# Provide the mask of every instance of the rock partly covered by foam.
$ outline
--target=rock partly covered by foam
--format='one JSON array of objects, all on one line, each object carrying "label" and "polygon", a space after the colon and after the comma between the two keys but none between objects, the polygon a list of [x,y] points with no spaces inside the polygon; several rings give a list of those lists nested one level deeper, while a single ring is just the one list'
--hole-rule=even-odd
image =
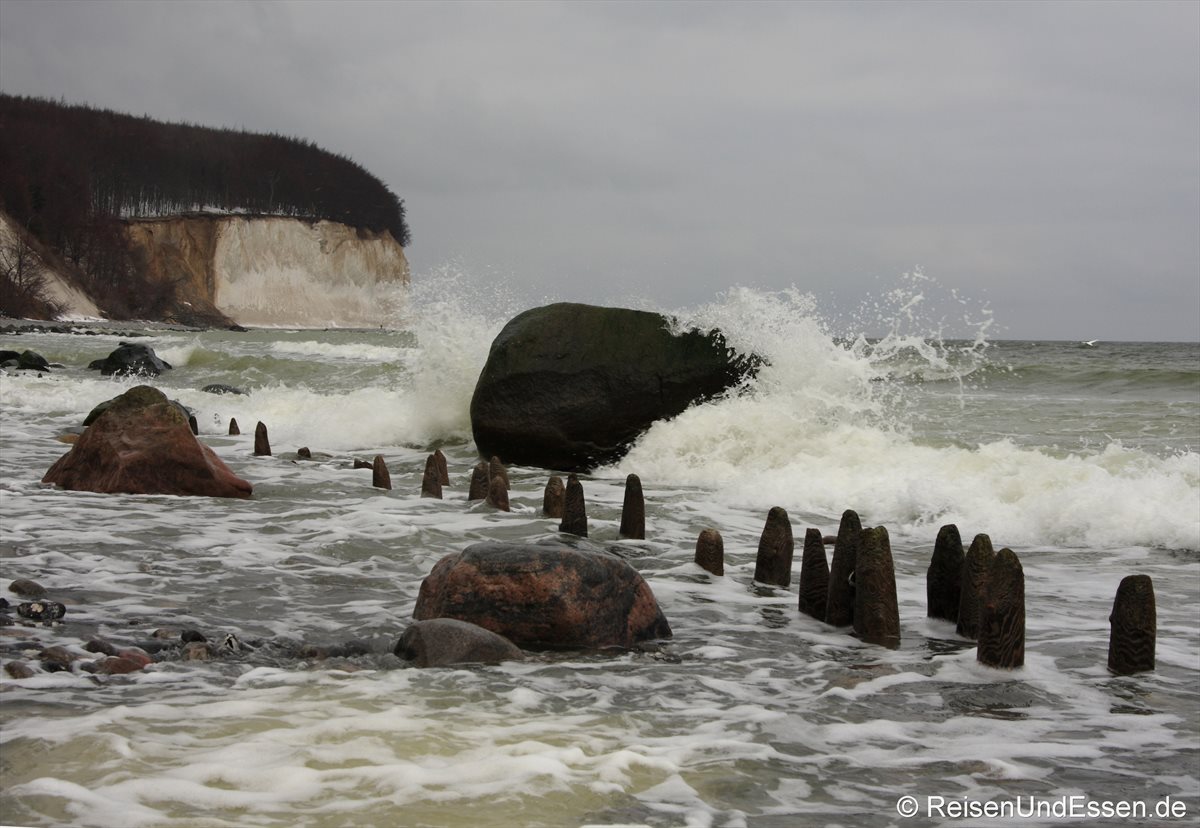
[{"label": "rock partly covered by foam", "polygon": [[172,369],[171,365],[159,358],[150,346],[121,342],[118,347],[105,358],[92,361],[87,368],[100,371],[102,375],[128,375],[157,376],[163,371]]},{"label": "rock partly covered by foam", "polygon": [[42,481],[72,490],[106,493],[191,495],[243,498],[251,496],[252,485],[235,475],[211,449],[196,439],[185,415],[158,390],[148,386],[137,386],[114,400],[77,440],[70,451],[50,467]]},{"label": "rock partly covered by foam", "polygon": [[395,646],[394,654],[420,667],[438,667],[474,663],[494,663],[523,659],[523,653],[509,640],[478,625],[452,618],[437,618],[415,622],[406,629]]},{"label": "rock partly covered by foam", "polygon": [[418,621],[439,618],[452,618],[475,624],[503,636],[522,648],[557,649],[629,648],[640,642],[671,637],[671,631],[648,584],[626,561],[606,551],[585,551],[558,544],[518,544],[482,542],[440,560],[422,584],[413,614]]},{"label": "rock partly covered by foam", "polygon": [[498,455],[505,462],[572,471],[585,470],[615,459],[653,422],[677,415],[694,402],[718,395],[740,381],[752,367],[752,361],[732,355],[719,333],[672,333],[670,320],[656,313],[561,302],[527,311],[512,319],[495,339],[476,386],[470,408],[474,440],[484,456]]}]

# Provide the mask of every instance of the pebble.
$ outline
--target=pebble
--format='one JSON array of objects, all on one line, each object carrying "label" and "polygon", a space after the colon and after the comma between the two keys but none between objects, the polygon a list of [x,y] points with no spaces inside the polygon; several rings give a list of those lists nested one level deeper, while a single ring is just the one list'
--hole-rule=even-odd
[{"label": "pebble", "polygon": [[46,589],[41,585],[34,581],[27,579],[16,579],[11,582],[8,588],[12,592],[24,598],[31,599],[37,599],[46,596]]}]

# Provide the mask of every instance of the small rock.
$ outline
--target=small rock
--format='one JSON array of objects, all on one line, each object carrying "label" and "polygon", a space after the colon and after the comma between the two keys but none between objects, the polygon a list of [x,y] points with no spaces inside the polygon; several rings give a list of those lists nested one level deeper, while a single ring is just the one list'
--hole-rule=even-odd
[{"label": "small rock", "polygon": [[60,619],[66,614],[66,607],[60,603],[49,601],[24,602],[17,606],[19,616],[36,621],[51,621]]},{"label": "small rock", "polygon": [[209,643],[198,641],[193,641],[188,643],[183,647],[182,654],[183,661],[206,661],[211,660],[213,654]]},{"label": "small rock", "polygon": [[312,459],[311,450],[307,447],[302,447],[297,450],[297,454],[299,458],[304,459]]},{"label": "small rock", "polygon": [[97,662],[97,672],[107,675],[113,675],[126,674],[140,671],[147,665],[138,659],[116,656],[109,656]]},{"label": "small rock", "polygon": [[62,646],[52,646],[42,650],[39,656],[39,660],[45,664],[49,662],[69,667],[72,662],[76,660],[76,657]]},{"label": "small rock", "polygon": [[84,645],[84,649],[89,652],[111,656],[116,655],[117,651],[116,647],[107,641],[99,638],[93,638]]},{"label": "small rock", "polygon": [[196,630],[192,629],[185,629],[180,634],[181,641],[185,643],[200,642],[207,642],[207,638],[203,634]]},{"label": "small rock", "polygon": [[4,666],[5,671],[11,678],[20,680],[32,677],[36,673],[33,669],[23,661],[16,660],[7,662]]},{"label": "small rock", "polygon": [[8,590],[24,598],[31,599],[43,598],[46,594],[46,590],[43,586],[34,581],[26,579],[16,579],[10,583]]}]

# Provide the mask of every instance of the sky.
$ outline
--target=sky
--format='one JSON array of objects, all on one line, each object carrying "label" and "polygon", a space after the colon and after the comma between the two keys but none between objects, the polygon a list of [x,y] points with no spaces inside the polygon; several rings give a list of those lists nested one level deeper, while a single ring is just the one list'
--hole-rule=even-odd
[{"label": "sky", "polygon": [[457,273],[470,284],[502,285],[533,305],[549,299],[679,309],[708,303],[734,287],[810,293],[830,317],[851,314],[921,273],[947,334],[990,313],[993,338],[1200,341],[1200,2],[440,2],[141,2],[0,0],[0,89],[160,118],[298,136],[359,162],[404,199],[413,240],[407,251],[415,283]]}]

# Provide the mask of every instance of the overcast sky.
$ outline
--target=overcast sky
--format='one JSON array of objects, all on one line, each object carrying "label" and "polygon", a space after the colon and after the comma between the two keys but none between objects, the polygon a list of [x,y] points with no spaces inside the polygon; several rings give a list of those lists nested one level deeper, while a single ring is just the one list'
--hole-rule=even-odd
[{"label": "overcast sky", "polygon": [[639,298],[669,309],[708,302],[733,285],[810,291],[822,306],[845,313],[919,267],[945,291],[990,308],[1004,338],[1200,339],[1200,2],[801,3],[369,2],[83,2],[0,0],[0,87],[6,93],[52,97],[159,118],[296,135],[359,161],[404,199],[414,239],[408,251],[416,281],[453,267],[475,282],[502,282],[535,305],[541,297],[612,304]]}]

